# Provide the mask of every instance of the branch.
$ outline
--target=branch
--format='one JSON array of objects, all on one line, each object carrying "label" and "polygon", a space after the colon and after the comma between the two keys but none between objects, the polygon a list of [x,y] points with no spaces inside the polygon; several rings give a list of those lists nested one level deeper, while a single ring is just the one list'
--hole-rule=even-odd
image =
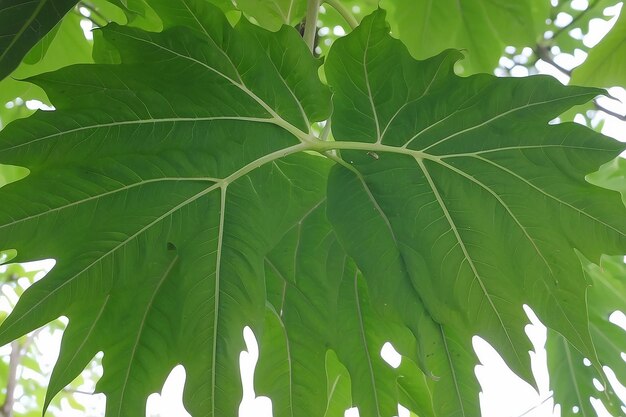
[{"label": "branch", "polygon": [[[82,1],[78,3],[78,7],[84,7],[89,10],[92,14],[103,20],[107,24],[111,22],[108,18],[98,11],[96,7],[88,3]],[[100,27],[103,25],[97,25]],[[84,18],[85,16],[81,14]]]},{"label": "branch", "polygon": [[[559,65],[554,61],[550,55],[549,50],[544,46],[539,45],[535,48],[535,52],[538,57],[558,70],[568,76],[571,76],[571,71],[566,69]],[[593,103],[596,109],[597,110],[603,112],[608,115],[616,118],[622,121],[626,121],[626,116],[609,109],[599,104],[597,100],[594,100]]]},{"label": "branch", "polygon": [[[559,65],[553,60],[549,54],[546,47],[538,45],[535,51],[538,57],[558,70],[568,76],[571,76],[571,71],[566,69]],[[626,121],[626,116],[609,109],[599,104],[597,100],[594,100],[593,103],[597,111],[601,111],[608,115],[616,118],[622,121]]]},{"label": "branch", "polygon": [[307,12],[305,20],[305,29],[303,37],[305,42],[309,48],[312,54],[314,53],[315,45],[315,40],[317,29],[317,20],[319,9],[320,4],[320,0],[309,0],[307,3]]},{"label": "branch", "polygon": [[549,400],[552,399],[552,394],[549,395],[549,396],[544,399],[538,404],[530,408],[521,414],[516,417],[522,417],[533,411],[544,404]]},{"label": "branch", "polygon": [[626,121],[626,116],[611,110],[599,104],[597,100],[594,100],[593,102],[596,109],[597,110],[605,113],[618,119],[622,121]]},{"label": "branch", "polygon": [[98,28],[102,27],[102,25],[91,17],[90,16],[86,16],[80,13],[79,11],[75,10],[74,9],[74,13],[79,16],[83,19],[86,19],[92,23],[92,28]]},{"label": "branch", "polygon": [[565,68],[556,63],[553,58],[548,48],[548,47],[541,45],[537,45],[534,51],[538,58],[544,61],[549,64],[555,68],[559,71],[568,76],[571,76],[572,71]]},{"label": "branch", "polygon": [[15,389],[17,385],[17,371],[22,355],[22,348],[18,340],[11,342],[11,351],[9,359],[9,369],[8,371],[5,400],[0,410],[3,417],[13,417],[13,411],[15,400]]},{"label": "branch", "polygon": [[359,24],[356,19],[350,11],[338,0],[325,0],[325,3],[332,7],[344,18],[353,31]]}]

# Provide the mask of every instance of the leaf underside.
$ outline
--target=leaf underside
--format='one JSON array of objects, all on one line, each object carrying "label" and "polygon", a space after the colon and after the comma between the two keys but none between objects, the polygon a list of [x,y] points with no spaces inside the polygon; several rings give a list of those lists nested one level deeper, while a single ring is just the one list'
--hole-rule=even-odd
[{"label": "leaf underside", "polygon": [[[471,336],[479,334],[497,348],[516,372],[531,381],[523,304],[529,304],[545,323],[585,357],[598,362],[588,327],[585,277],[576,251],[596,263],[602,254],[626,253],[626,214],[618,193],[588,184],[584,176],[618,155],[624,146],[577,124],[547,125],[563,111],[593,98],[600,90],[563,86],[551,78],[499,79],[484,74],[461,79],[452,72],[460,52],[451,50],[424,61],[415,61],[401,43],[390,36],[383,10],[367,17],[355,31],[334,43],[324,66],[329,88],[319,81],[318,65],[293,27],[270,32],[242,20],[233,28],[217,8],[201,1],[151,1],[167,28],[160,34],[112,24],[101,30],[102,43],[119,55],[119,63],[70,66],[29,80],[44,89],[56,108],[10,124],[0,134],[0,163],[28,167],[29,176],[0,188],[0,249],[17,249],[16,261],[55,258],[55,268],[26,292],[0,330],[0,345],[64,314],[70,320],[45,404],[78,374],[98,350],[104,352],[104,374],[97,388],[107,395],[107,416],[145,415],[145,397],[158,390],[172,367],[180,362],[187,370],[184,403],[193,416],[236,415],[241,396],[238,355],[244,348],[241,330],[250,325],[261,343],[255,390],[272,398],[275,416],[335,416],[352,403],[366,416],[393,416],[399,401],[421,416],[474,416],[479,414]],[[405,357],[396,370],[381,360],[380,349],[387,340]],[[311,124],[332,117],[332,141],[321,141],[312,133]]]},{"label": "leaf underside", "polygon": [[498,64],[499,59],[506,46],[522,47],[535,44],[545,29],[545,19],[549,14],[550,2],[530,0],[507,1],[497,0],[458,1],[453,0],[382,0],[383,7],[389,6],[392,23],[392,32],[403,41],[414,56],[420,60],[436,54],[443,49],[453,47],[467,52],[467,57],[458,65],[466,75],[482,72],[491,73]]},{"label": "leaf underside", "polygon": [[39,0],[33,1],[11,0],[3,0],[0,4],[0,81],[10,74],[19,64],[26,53],[58,23],[68,10],[76,4],[76,0]]},{"label": "leaf underside", "polygon": [[[588,293],[589,309],[589,322],[591,334],[596,343],[596,349],[602,365],[610,367],[623,385],[623,377],[626,373],[626,363],[621,356],[626,342],[626,334],[623,329],[609,321],[609,316],[615,311],[623,310],[626,299],[626,266],[623,261],[623,257],[611,257],[603,256],[598,266],[584,259],[585,272],[590,278],[592,285]],[[554,388],[556,402],[562,405],[562,409],[568,413],[574,407],[578,407],[582,416],[595,416],[596,413],[591,404],[589,397],[599,398],[607,409],[615,416],[624,414],[621,407],[626,405],[616,394],[614,389],[608,382],[603,372],[598,372],[590,363],[585,361],[585,356],[578,351],[562,336],[552,330],[548,335],[546,349],[548,353],[548,362],[551,384]],[[601,392],[593,382],[594,377],[604,388]]]}]

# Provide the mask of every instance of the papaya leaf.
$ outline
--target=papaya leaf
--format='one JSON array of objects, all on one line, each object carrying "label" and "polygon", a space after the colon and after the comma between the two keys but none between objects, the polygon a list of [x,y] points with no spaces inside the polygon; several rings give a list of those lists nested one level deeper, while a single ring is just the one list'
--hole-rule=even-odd
[{"label": "papaya leaf", "polygon": [[469,75],[479,72],[492,72],[507,45],[520,46],[534,45],[544,32],[545,19],[549,16],[550,6],[549,2],[526,0],[512,2],[499,0],[476,0],[467,2],[451,0],[383,0],[383,7],[389,6],[393,33],[403,41],[416,58],[423,59],[434,55],[447,48],[461,49],[467,51],[467,59],[460,63],[464,73]]},{"label": "papaya leaf", "polygon": [[[620,353],[626,349],[626,331],[609,321],[609,315],[615,311],[626,311],[626,266],[623,261],[623,257],[611,257],[603,256],[599,266],[584,260],[585,269],[593,284],[588,295],[589,299],[590,331],[597,343],[597,352],[602,365],[609,366],[621,379],[626,373],[626,367]],[[562,405],[565,414],[577,406],[582,416],[596,416],[590,401],[590,397],[600,398],[607,409],[615,415],[622,415],[621,406],[626,406],[608,383],[603,373],[598,373],[583,355],[569,344],[567,340],[555,332],[550,332],[547,345],[548,359],[551,384],[554,388],[556,402]],[[594,378],[604,387],[601,392],[593,383]]]},{"label": "papaya leaf", "polygon": [[[107,416],[144,415],[146,396],[157,390],[176,363],[187,369],[184,403],[193,416],[235,415],[242,396],[237,358],[244,347],[241,329],[249,325],[260,341],[260,360],[256,383],[259,392],[273,399],[276,416],[335,416],[349,401],[368,416],[392,415],[399,401],[421,416],[475,416],[479,411],[471,337],[478,333],[499,350],[516,372],[531,381],[523,304],[529,304],[546,324],[599,366],[588,324],[585,279],[576,251],[596,263],[603,253],[622,255],[626,250],[626,214],[618,193],[592,185],[584,177],[620,153],[625,146],[577,124],[548,125],[562,111],[594,98],[600,89],[563,86],[552,78],[500,79],[484,74],[461,79],[452,70],[461,53],[449,50],[424,61],[415,61],[401,42],[392,38],[382,9],[363,19],[359,27],[333,44],[325,64],[328,87],[319,81],[319,66],[295,29],[284,25],[273,33],[242,19],[233,28],[219,8],[200,0],[155,0],[149,4],[164,24],[160,33],[110,23],[95,39],[116,57],[113,63],[74,65],[28,79],[45,90],[56,110],[15,121],[0,132],[0,164],[27,167],[30,175],[0,187],[0,249],[17,251],[16,262],[53,257],[57,262],[50,274],[29,288],[0,328],[0,344],[8,342],[64,314],[69,320],[45,405],[84,368],[97,351],[104,351],[104,373],[97,388],[107,395]],[[380,356],[381,347],[389,341],[403,357],[401,366],[393,369]],[[313,124],[331,119],[333,140],[320,140]]]},{"label": "papaya leaf", "polygon": [[626,50],[626,13],[622,12],[616,23],[607,35],[602,39],[598,45],[591,49],[587,58],[580,66],[574,69],[572,76],[571,83],[576,84],[603,87],[622,86],[626,85]]},{"label": "papaya leaf", "polygon": [[10,74],[19,64],[30,49],[52,29],[77,2],[76,0],[40,0],[36,1],[8,0],[0,3],[0,80]]}]

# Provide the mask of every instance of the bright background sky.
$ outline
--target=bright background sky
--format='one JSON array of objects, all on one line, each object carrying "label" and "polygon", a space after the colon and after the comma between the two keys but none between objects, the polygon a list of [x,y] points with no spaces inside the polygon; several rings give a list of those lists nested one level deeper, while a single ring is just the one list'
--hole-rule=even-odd
[{"label": "bright background sky", "polygon": [[[475,371],[482,388],[480,398],[483,417],[560,417],[560,408],[553,403],[550,390],[544,345],[546,340],[546,329],[530,309],[526,308],[530,323],[525,329],[535,348],[531,354],[533,371],[539,388],[539,392],[515,375],[491,346],[479,337],[474,338],[473,345],[480,362]],[[271,402],[268,397],[255,397],[253,386],[254,367],[258,359],[258,346],[251,330],[247,328],[241,331],[248,347],[240,356],[243,391],[243,400],[238,417],[271,417]],[[189,417],[182,404],[182,393],[185,375],[184,369],[179,365],[172,372],[166,382],[161,393],[151,395],[148,400],[146,417]],[[36,342],[42,352],[40,359],[44,370],[50,370],[58,355],[61,333],[43,331],[38,336]],[[103,394],[91,395],[78,393],[79,400],[88,407],[87,413],[78,413],[68,406],[62,408],[62,415],[69,417],[95,417],[103,415],[105,398]],[[608,22],[598,19],[591,21],[590,32],[583,40],[585,46],[592,47],[608,32],[619,14],[621,4],[606,11],[615,16]],[[626,123],[598,111],[592,121],[593,126],[605,121],[601,132],[626,142]],[[609,88],[609,93],[620,101],[604,97],[598,100],[602,106],[618,113],[626,115],[626,89],[619,87]],[[556,63],[567,69],[580,65],[586,57],[586,53],[579,50],[573,55],[560,54],[555,57]],[[553,75],[565,84],[570,78],[544,61],[539,61],[536,66],[541,73]],[[385,344],[382,355],[391,366],[398,366],[401,359],[390,344]],[[609,373],[608,377],[620,397],[626,400],[626,388],[620,385]],[[626,330],[626,316],[618,312],[611,316],[612,321]],[[44,261],[31,264],[30,269],[49,269],[53,263]],[[510,71],[513,76],[528,76],[526,68],[519,66]],[[565,26],[572,17],[558,15],[557,25]],[[80,389],[91,393],[94,388],[94,381],[90,380]],[[358,417],[358,409],[346,410],[345,417]],[[409,417],[408,411],[400,406],[397,417]],[[600,417],[611,417],[600,405],[597,409]],[[0,297],[0,310],[7,310],[7,300]],[[39,375],[29,376],[45,385],[46,380]],[[0,355],[9,355],[9,345],[0,349]],[[582,8],[586,7],[587,0],[576,0]],[[3,290],[5,298],[16,298],[12,294]],[[84,28],[88,35],[91,28],[87,24]],[[502,58],[501,65],[507,66],[506,58]],[[580,116],[575,120],[584,123],[584,117]],[[521,52],[530,54],[530,50]]]}]

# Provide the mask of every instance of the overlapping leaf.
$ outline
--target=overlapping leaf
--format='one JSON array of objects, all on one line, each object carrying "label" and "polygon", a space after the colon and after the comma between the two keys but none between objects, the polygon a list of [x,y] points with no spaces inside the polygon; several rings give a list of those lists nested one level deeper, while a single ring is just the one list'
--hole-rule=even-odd
[{"label": "overlapping leaf", "polygon": [[601,166],[598,171],[591,174],[587,178],[590,182],[599,186],[619,192],[622,196],[622,200],[625,206],[626,204],[626,158],[619,157]]},{"label": "overlapping leaf", "polygon": [[575,69],[573,73],[571,83],[577,84],[604,87],[621,86],[626,85],[626,50],[626,12],[622,11],[621,15],[611,30],[601,42],[589,52],[589,55],[583,64]]},{"label": "overlapping leaf", "polygon": [[[583,258],[583,265],[592,285],[588,293],[590,328],[592,336],[596,342],[597,353],[601,364],[610,367],[620,381],[626,373],[625,363],[621,355],[626,348],[626,332],[608,320],[612,312],[626,310],[626,266],[621,256],[615,257],[602,256],[599,266]],[[562,406],[563,414],[569,415],[576,406],[582,416],[596,416],[590,401],[590,397],[599,398],[607,409],[614,415],[623,415],[623,402],[616,394],[603,372],[598,372],[585,357],[557,332],[551,331],[548,336],[547,345],[550,380],[555,392],[555,401]],[[618,191],[622,194],[622,200],[626,202],[626,183],[624,179],[626,172],[625,160],[620,157],[604,165],[596,172],[588,176],[589,181],[600,186]]]},{"label": "overlapping leaf", "polygon": [[[205,32],[178,29],[158,34],[112,26],[103,33],[108,42],[118,47],[123,64],[118,66],[75,66],[34,79],[46,90],[59,111],[38,114],[26,123],[15,123],[3,130],[2,161],[30,168],[28,179],[3,187],[1,247],[17,248],[20,259],[54,258],[59,260],[53,272],[29,291],[3,326],[5,339],[64,314],[71,322],[63,340],[64,349],[50,385],[51,396],[69,382],[98,350],[105,351],[105,374],[99,386],[108,396],[107,415],[142,415],[146,395],[157,388],[177,360],[187,366],[190,388],[186,400],[194,415],[234,415],[239,393],[237,358],[242,325],[262,320],[264,302],[261,258],[256,263],[253,257],[266,251],[299,212],[310,209],[309,201],[323,192],[324,160],[295,156],[246,174],[267,162],[296,150],[283,150],[300,142],[270,122],[287,119],[302,128],[328,114],[328,94],[316,78],[317,66],[294,30],[286,29],[274,36],[245,23],[235,31],[209,6],[197,15]],[[277,55],[279,46],[291,45],[291,53]],[[34,194],[39,197],[36,206],[26,203]]]},{"label": "overlapping leaf", "polygon": [[[91,44],[85,37],[80,25],[81,17],[76,13],[67,13],[52,32],[48,33],[25,57],[21,65],[12,72],[11,76],[0,80],[0,125],[5,126],[12,120],[32,114],[32,110],[28,109],[26,102],[30,100],[37,100],[47,104],[48,100],[43,91],[31,83],[22,80],[37,74],[55,70],[71,64],[92,62],[91,55]],[[12,102],[10,106],[5,105]]]},{"label": "overlapping leaf", "polygon": [[[459,360],[457,354],[468,354],[468,346],[446,346],[453,341],[428,315],[418,299],[411,300],[410,312],[416,318],[418,334],[411,333],[393,313],[381,314],[373,309],[364,279],[340,245],[324,215],[326,209],[324,200],[289,231],[283,240],[266,258],[269,311],[272,319],[268,330],[274,337],[262,341],[260,361],[256,376],[259,390],[273,398],[275,416],[311,415],[316,416],[342,416],[346,408],[342,397],[336,398],[334,392],[347,383],[345,374],[329,371],[333,363],[328,357],[329,348],[346,368],[353,392],[352,397],[363,415],[388,416],[395,414],[399,401],[418,411],[420,415],[459,416],[465,406],[468,416],[478,412],[477,385],[470,374],[472,357]],[[394,370],[381,358],[380,351],[384,343],[390,340],[406,355],[401,368]],[[419,350],[427,356],[424,366],[441,376],[440,382],[426,375],[414,364]],[[467,387],[457,387],[452,363],[464,374]],[[409,283],[398,280],[395,292],[407,291],[414,295]],[[403,278],[397,271],[388,270],[389,276]],[[320,401],[329,390],[327,402]]]},{"label": "overlapping leaf", "polygon": [[7,0],[0,3],[0,80],[4,78],[17,67],[26,53],[60,21],[67,11],[76,4],[76,0],[59,0],[55,1],[49,0],[26,1],[20,0]]},{"label": "overlapping leaf", "polygon": [[[585,356],[575,349],[560,335],[555,332],[549,334],[547,347],[551,384],[554,388],[556,402],[562,405],[563,414],[568,415],[577,406],[582,416],[596,416],[589,397],[600,398],[613,415],[623,415],[622,402],[606,379],[603,373],[599,373],[585,361]],[[626,366],[621,354],[626,347],[626,332],[615,324],[609,322],[609,315],[617,310],[624,310],[626,306],[626,268],[621,257],[603,257],[600,266],[586,262],[586,269],[591,278],[592,286],[589,293],[590,317],[590,329],[592,335],[597,342],[597,352],[602,365],[610,367],[621,380],[626,373]],[[600,391],[596,385],[605,386]],[[594,377],[598,382],[593,383]]]},{"label": "overlapping leaf", "polygon": [[528,340],[522,331],[526,319],[520,305],[530,304],[550,327],[558,329],[575,347],[595,360],[594,349],[586,326],[585,293],[586,282],[572,246],[596,260],[602,252],[623,253],[625,241],[625,218],[618,194],[606,192],[587,183],[583,176],[617,153],[622,146],[570,123],[547,128],[547,122],[569,106],[594,97],[595,90],[564,87],[549,77],[496,80],[486,74],[463,79],[452,76],[452,62],[458,55],[451,51],[421,64],[412,60],[404,48],[389,36],[381,15],[366,21],[351,37],[336,42],[326,63],[326,73],[334,91],[333,133],[338,141],[369,143],[361,147],[367,152],[342,151],[349,168],[334,167],[329,184],[329,215],[346,249],[362,270],[378,305],[398,305],[408,325],[414,318],[404,299],[412,297],[395,284],[390,268],[395,268],[411,283],[435,321],[455,330],[469,343],[472,334],[480,333],[495,346],[519,374],[528,376]]},{"label": "overlapping leaf", "polygon": [[523,46],[534,45],[543,32],[544,21],[548,16],[550,6],[548,2],[529,0],[516,1],[490,0],[459,1],[453,0],[389,0],[382,3],[384,7],[389,6],[392,11],[392,23],[394,34],[404,42],[415,57],[422,59],[432,56],[447,48],[463,49],[467,51],[467,60],[461,63],[466,75],[481,72],[492,73],[506,45]]},{"label": "overlapping leaf", "polygon": [[[273,34],[242,20],[234,30],[216,8],[203,1],[151,1],[166,30],[159,34],[110,24],[101,37],[120,64],[72,66],[31,80],[44,88],[58,110],[13,123],[0,133],[0,163],[28,167],[30,176],[0,188],[0,249],[17,249],[18,260],[57,258],[55,269],[27,292],[0,330],[0,341],[8,341],[63,314],[71,319],[50,386],[49,400],[100,350],[104,351],[104,375],[98,387],[107,394],[107,416],[143,415],[146,395],[157,389],[176,362],[188,370],[184,401],[193,416],[235,415],[241,397],[237,357],[243,348],[241,329],[248,324],[261,339],[257,388],[274,399],[276,416],[335,416],[351,401],[367,416],[392,415],[398,400],[422,416],[474,416],[479,412],[470,337],[478,332],[502,352],[517,372],[529,378],[528,342],[523,332],[525,302],[582,353],[595,360],[584,307],[586,283],[573,248],[594,261],[604,252],[621,254],[626,250],[624,215],[618,194],[588,184],[583,177],[619,153],[623,146],[575,124],[548,126],[547,122],[569,107],[591,99],[598,90],[564,87],[552,79],[500,80],[487,75],[459,79],[451,70],[460,53],[451,50],[426,61],[415,61],[389,31],[382,10],[364,19],[360,27],[333,46],[324,69],[334,94],[333,141],[320,141],[311,132],[311,123],[330,117],[329,90],[319,82],[317,64],[295,30],[285,27]],[[387,366],[378,353],[387,340],[405,357],[398,370]]]}]

